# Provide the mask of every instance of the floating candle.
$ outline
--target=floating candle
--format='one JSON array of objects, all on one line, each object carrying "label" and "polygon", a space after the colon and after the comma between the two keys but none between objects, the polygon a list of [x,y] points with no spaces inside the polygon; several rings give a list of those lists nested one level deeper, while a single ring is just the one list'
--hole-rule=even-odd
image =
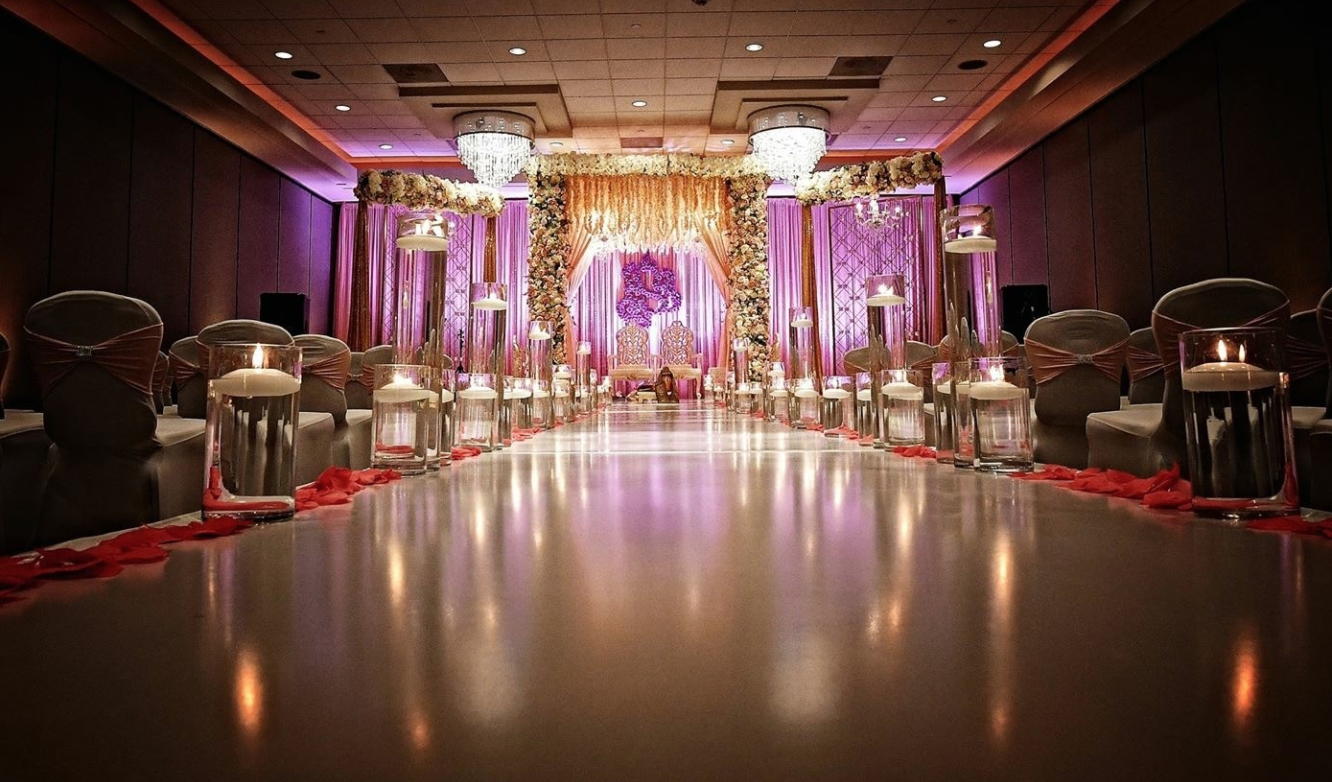
[{"label": "floating candle", "polygon": [[812,318],[799,318],[792,320],[791,325],[793,328],[802,329],[812,328],[814,324]]},{"label": "floating candle", "polygon": [[552,335],[544,329],[534,328],[529,333],[529,339],[538,341],[551,339]]},{"label": "floating candle", "polygon": [[256,345],[252,357],[252,368],[235,370],[210,381],[210,388],[217,392],[228,396],[250,398],[283,396],[295,393],[300,390],[301,382],[293,375],[278,369],[262,368],[267,358],[262,345]]},{"label": "floating candle", "polygon": [[881,392],[884,397],[892,399],[910,400],[923,399],[923,389],[909,382],[901,381],[887,383],[881,387]]},{"label": "floating candle", "polygon": [[375,390],[373,397],[375,401],[390,404],[399,404],[423,401],[429,400],[431,395],[429,391],[400,374],[395,374],[393,380],[387,384]]},{"label": "floating candle", "polygon": [[823,391],[823,396],[825,399],[836,400],[843,400],[848,398],[851,396],[851,392],[842,388],[828,388]]},{"label": "floating candle", "polygon": [[554,372],[553,377],[558,380],[561,379],[572,379],[572,373],[567,370],[558,370]]},{"label": "floating candle", "polygon": [[457,395],[464,400],[488,400],[495,399],[499,396],[496,390],[485,386],[476,386],[461,390]]},{"label": "floating candle", "polygon": [[1224,340],[1218,339],[1215,349],[1218,361],[1201,364],[1184,371],[1181,377],[1182,389],[1192,392],[1244,392],[1273,387],[1280,381],[1279,372],[1266,370],[1245,361],[1246,355],[1245,347],[1240,345],[1238,351],[1238,361],[1229,361],[1229,346]]},{"label": "floating candle", "polygon": [[516,400],[527,399],[533,397],[533,391],[526,388],[514,388],[512,389],[506,390],[506,399],[512,399]]},{"label": "floating candle", "polygon": [[900,296],[889,293],[883,293],[867,297],[865,302],[867,306],[878,307],[895,306],[905,304],[905,298]]},{"label": "floating candle", "polygon": [[507,302],[500,298],[496,294],[492,293],[481,299],[476,299],[471,302],[473,308],[476,309],[492,311],[502,311],[508,308]]},{"label": "floating candle", "polygon": [[971,400],[994,401],[1011,400],[1026,396],[1027,390],[1003,380],[972,381],[968,393]]},{"label": "floating candle", "polygon": [[994,238],[983,236],[965,236],[945,242],[944,247],[945,252],[957,254],[975,254],[991,252],[995,252],[997,248],[997,242]]},{"label": "floating candle", "polygon": [[592,351],[591,343],[587,342],[581,342],[578,347],[577,352],[578,355],[590,355]]}]

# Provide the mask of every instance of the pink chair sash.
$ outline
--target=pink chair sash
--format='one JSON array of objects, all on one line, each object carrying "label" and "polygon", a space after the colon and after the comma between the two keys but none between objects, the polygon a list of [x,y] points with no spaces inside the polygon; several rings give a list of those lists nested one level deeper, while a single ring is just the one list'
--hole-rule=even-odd
[{"label": "pink chair sash", "polygon": [[928,357],[917,361],[910,365],[909,369],[916,370],[931,370],[934,363],[938,362],[940,363],[945,360],[937,356],[930,356]]},{"label": "pink chair sash", "polygon": [[199,363],[195,363],[181,356],[174,351],[169,351],[169,359],[171,366],[171,373],[177,389],[197,375],[206,379],[210,360],[210,351],[208,346],[202,343],[196,343]]},{"label": "pink chair sash", "polygon": [[[1184,332],[1201,328],[1196,325],[1185,323],[1156,312],[1152,316],[1152,325],[1164,371],[1168,375],[1177,375],[1180,371],[1178,348],[1180,337]],[[1283,327],[1289,322],[1289,304],[1285,304],[1243,323],[1241,327]],[[1167,359],[1167,349],[1173,354],[1173,359]]]},{"label": "pink chair sash", "polygon": [[169,359],[159,354],[155,360],[152,376],[152,386],[154,390],[159,392],[169,387],[169,369],[170,363]]},{"label": "pink chair sash", "polygon": [[352,358],[350,349],[337,352],[313,363],[305,364],[302,370],[303,376],[313,376],[325,382],[337,390],[345,390],[349,376],[349,370]]},{"label": "pink chair sash", "polygon": [[370,390],[374,389],[376,364],[362,366],[361,372],[358,380],[366,389]]},{"label": "pink chair sash", "polygon": [[1126,359],[1131,383],[1138,383],[1153,375],[1163,371],[1163,366],[1160,354],[1154,351],[1150,351],[1136,346],[1128,346]]},{"label": "pink chair sash", "polygon": [[157,324],[127,332],[95,345],[75,345],[38,334],[25,328],[30,347],[32,362],[44,396],[80,364],[92,363],[132,388],[145,394],[151,395],[153,373],[163,334],[163,325]]},{"label": "pink chair sash", "polygon": [[1053,347],[1029,338],[1026,342],[1027,357],[1038,386],[1050,382],[1077,366],[1090,366],[1118,384],[1124,362],[1128,340],[1126,339],[1095,353],[1087,354],[1079,354]]},{"label": "pink chair sash", "polygon": [[1328,366],[1328,358],[1323,345],[1288,335],[1286,342],[1286,367],[1292,379],[1302,379],[1313,375]]}]

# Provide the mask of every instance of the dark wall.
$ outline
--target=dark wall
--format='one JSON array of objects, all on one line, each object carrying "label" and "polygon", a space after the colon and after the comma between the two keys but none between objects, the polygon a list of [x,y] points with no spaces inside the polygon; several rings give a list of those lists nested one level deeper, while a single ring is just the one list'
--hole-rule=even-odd
[{"label": "dark wall", "polygon": [[1297,0],[1252,0],[1216,26],[962,196],[963,203],[992,203],[1000,223],[1000,283],[1048,283],[1053,309],[1097,308],[1121,314],[1134,327],[1147,326],[1154,301],[1175,287],[1217,276],[1249,276],[1282,287],[1296,310],[1311,308],[1332,283],[1328,190],[1332,174],[1332,51]]},{"label": "dark wall", "polygon": [[22,350],[22,320],[29,306],[47,295],[73,289],[98,289],[140,297],[154,306],[163,319],[167,344],[227,317],[258,317],[259,293],[276,290],[306,293],[310,298],[310,331],[323,334],[329,329],[335,220],[333,205],[99,68],[10,14],[0,10],[0,70],[10,75],[0,83],[0,106],[8,107],[0,124],[0,147],[6,151],[0,170],[0,330],[15,346],[3,387],[5,400],[13,406],[34,400],[37,391]]}]

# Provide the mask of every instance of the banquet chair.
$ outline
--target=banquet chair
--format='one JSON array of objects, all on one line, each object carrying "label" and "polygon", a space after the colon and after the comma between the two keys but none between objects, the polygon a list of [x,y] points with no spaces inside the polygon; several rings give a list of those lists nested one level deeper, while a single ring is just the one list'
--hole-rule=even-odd
[{"label": "banquet chair", "polygon": [[1153,404],[1160,404],[1164,391],[1164,377],[1161,356],[1157,350],[1154,336],[1151,328],[1142,328],[1130,332],[1126,361],[1129,373],[1129,400],[1130,405]]},{"label": "banquet chair", "polygon": [[393,362],[393,346],[381,345],[371,348],[359,354],[353,354],[353,360],[356,370],[349,380],[345,391],[349,409],[371,409],[375,370],[376,365]]},{"label": "banquet chair", "polygon": [[610,365],[609,376],[613,383],[636,380],[655,381],[657,371],[654,365],[657,358],[649,354],[649,342],[647,330],[635,324],[627,324],[616,333],[616,352],[610,356]]},{"label": "banquet chair", "polygon": [[[176,414],[183,417],[202,418],[206,407],[207,381],[208,367],[200,365],[197,337],[191,336],[175,341],[168,350],[169,373],[175,393]],[[194,415],[185,415],[191,411]]]},{"label": "banquet chair", "polygon": [[1087,423],[1090,466],[1117,469],[1144,476],[1175,464],[1188,471],[1178,345],[1181,333],[1190,329],[1247,326],[1276,327],[1285,335],[1289,319],[1289,301],[1280,290],[1268,284],[1249,279],[1219,278],[1185,286],[1169,292],[1158,301],[1152,313],[1152,328],[1157,349],[1163,365],[1164,389],[1162,405],[1130,405],[1127,409],[1090,414]]},{"label": "banquet chair", "polygon": [[[1325,417],[1329,401],[1329,360],[1319,328],[1318,311],[1314,309],[1292,314],[1285,344],[1286,366],[1290,379],[1290,399],[1293,407],[1320,408],[1318,419]],[[1306,418],[1313,413],[1306,412],[1301,415]]]},{"label": "banquet chair", "polygon": [[678,320],[670,324],[662,333],[661,365],[669,368],[676,381],[690,381],[693,385],[695,398],[701,398],[702,373],[700,355],[696,350],[696,340],[694,332]]},{"label": "banquet chair", "polygon": [[334,427],[331,447],[332,463],[337,466],[364,469],[371,465],[371,411],[367,409],[349,409],[345,395],[352,352],[340,339],[321,335],[299,335],[294,341],[302,350],[301,412],[328,413],[332,416]]},{"label": "banquet chair", "polygon": [[[168,399],[170,383],[169,358],[165,353],[158,351],[152,375],[152,389],[155,408],[158,415],[162,414],[169,403]],[[165,383],[167,388],[166,395],[162,391]]]},{"label": "banquet chair", "polygon": [[33,545],[96,534],[197,510],[200,506],[204,458],[203,425],[154,414],[152,376],[162,338],[162,322],[154,308],[139,300],[106,292],[72,291],[41,300],[28,311],[24,327],[41,392],[45,431],[51,442],[38,526],[28,538]]},{"label": "banquet chair", "polygon": [[1120,406],[1120,384],[1130,332],[1127,323],[1117,315],[1096,310],[1071,310],[1039,318],[1030,324],[1024,339],[1029,364],[1037,385],[1031,434],[1035,445],[1034,455],[1037,462],[1080,468],[1087,467],[1088,447],[1086,431],[1087,417],[1092,413],[1118,410]]}]

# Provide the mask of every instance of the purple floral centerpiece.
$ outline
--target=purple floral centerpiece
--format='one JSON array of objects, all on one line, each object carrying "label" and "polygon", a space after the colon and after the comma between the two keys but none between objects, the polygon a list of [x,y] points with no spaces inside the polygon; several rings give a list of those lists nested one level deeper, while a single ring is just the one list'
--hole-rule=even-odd
[{"label": "purple floral centerpiece", "polygon": [[655,259],[646,252],[640,259],[627,261],[622,268],[623,295],[616,306],[617,315],[625,321],[646,328],[650,327],[653,317],[659,313],[677,311],[681,305],[682,297],[677,287],[673,270],[660,267]]}]

